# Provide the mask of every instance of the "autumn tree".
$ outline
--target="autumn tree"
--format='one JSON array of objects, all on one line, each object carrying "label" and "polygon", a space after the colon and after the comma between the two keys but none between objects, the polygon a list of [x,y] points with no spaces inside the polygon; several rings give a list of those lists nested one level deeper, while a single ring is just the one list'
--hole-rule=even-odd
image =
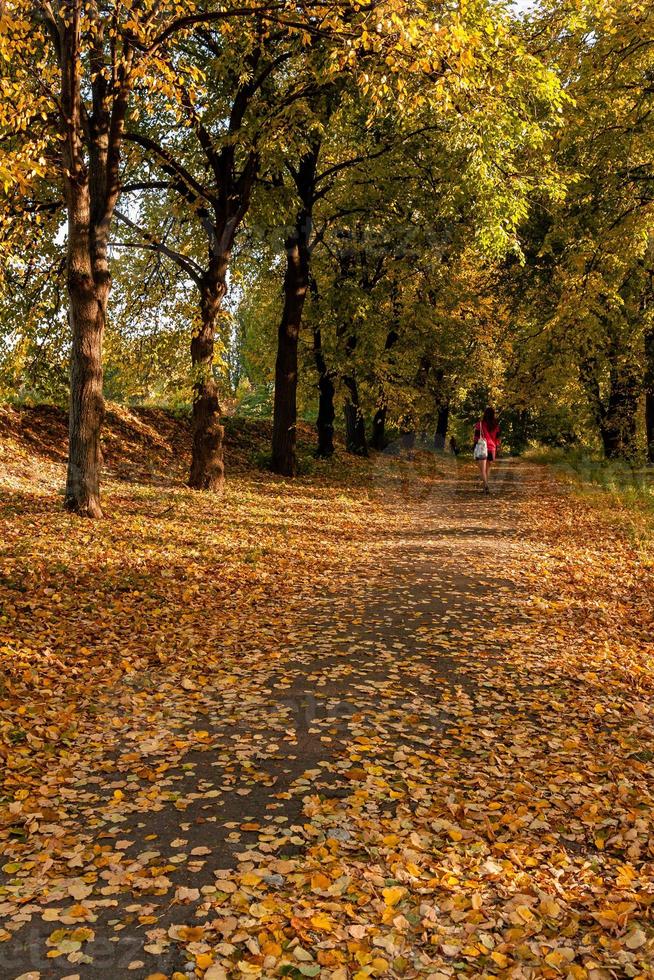
[{"label": "autumn tree", "polygon": [[549,148],[566,178],[567,192],[555,208],[536,205],[523,230],[528,261],[522,269],[515,269],[511,285],[524,328],[520,345],[524,357],[525,397],[556,400],[566,391],[568,400],[581,400],[588,427],[598,433],[606,457],[634,459],[639,453],[639,409],[646,402],[650,442],[653,410],[646,394],[651,376],[652,242],[654,132],[652,90],[654,15],[639,3],[580,4],[577,10],[555,2],[544,6],[526,25],[562,74],[569,98],[565,103],[561,130]]},{"label": "autumn tree", "polygon": [[[139,237],[144,247],[154,249],[179,265],[197,290],[199,307],[192,330],[191,352],[194,375],[193,421],[194,429],[190,485],[198,489],[221,489],[224,473],[218,387],[214,372],[214,349],[219,312],[228,287],[228,272],[236,236],[248,211],[257,180],[273,181],[278,159],[277,142],[298,141],[310,113],[307,102],[320,85],[320,72],[332,73],[330,65],[311,62],[301,33],[293,28],[269,28],[263,21],[251,33],[237,36],[206,29],[193,39],[193,56],[197,64],[206,64],[201,92],[181,88],[178,115],[156,111],[128,133],[128,139],[142,152],[138,166],[147,175],[133,186],[137,192],[157,195],[153,204],[142,206],[137,219],[121,213],[121,220]],[[158,214],[172,210],[177,219],[165,237],[161,235]]]},{"label": "autumn tree", "polygon": [[[42,151],[28,176],[43,175],[44,165],[49,164],[49,175],[60,189],[67,220],[66,278],[72,347],[70,384],[69,455],[65,500],[66,508],[85,516],[100,517],[101,424],[103,413],[102,349],[110,287],[109,247],[112,224],[121,184],[120,166],[125,126],[135,88],[148,92],[153,75],[165,84],[169,71],[167,61],[158,57],[170,38],[193,22],[194,5],[178,4],[173,14],[162,13],[157,4],[107,4],[69,0],[54,6],[47,2],[34,4],[17,1],[3,5],[5,42],[10,50],[9,70],[2,80],[3,94],[18,114],[2,119],[5,128],[15,124],[26,139],[18,141],[20,162]],[[20,184],[21,176],[11,155],[3,164],[10,193]],[[34,123],[42,117],[48,125],[34,140]]]},{"label": "autumn tree", "polygon": [[[327,91],[335,92],[350,76],[358,85],[362,67],[370,61],[385,68],[370,84],[377,99],[391,92],[386,76],[396,76],[395,91],[406,88],[406,76],[421,62],[437,64],[444,48],[440,36],[433,39],[429,21],[417,16],[410,4],[401,4],[386,18],[374,6],[342,5],[323,10],[319,18],[314,9],[293,17],[252,18],[251,32],[234,35],[222,24],[219,29],[206,27],[186,43],[185,52],[203,71],[203,81],[192,90],[178,86],[179,107],[168,114],[159,107],[140,118],[139,125],[130,130],[127,138],[142,151],[141,166],[159,171],[157,179],[144,178],[133,185],[136,192],[163,191],[179,214],[178,239],[162,241],[157,228],[125,214],[120,217],[150,247],[158,248],[183,268],[200,292],[200,309],[193,333],[192,354],[195,372],[194,442],[190,484],[198,488],[219,488],[223,480],[222,439],[218,393],[213,366],[216,321],[227,289],[227,274],[236,236],[249,207],[258,180],[274,187],[284,166],[299,159],[303,185],[309,156],[315,153],[315,115]],[[294,428],[280,410],[288,399],[280,399],[275,426],[277,443]],[[291,344],[280,360],[280,382],[293,373]],[[205,254],[198,254],[196,240],[187,234],[189,221],[197,225]],[[289,277],[299,271],[303,261],[290,261]],[[295,254],[295,234],[288,236],[288,255]],[[306,203],[300,206],[301,225],[307,225]],[[288,285],[289,316],[291,299],[294,287]]]},{"label": "autumn tree", "polygon": [[[103,412],[102,348],[110,289],[109,243],[123,176],[121,165],[126,130],[156,102],[159,110],[170,100],[185,112],[205,152],[202,113],[193,103],[193,86],[202,74],[195,63],[200,40],[213,59],[211,44],[218,44],[217,62],[234,41],[233,21],[240,24],[250,74],[236,96],[231,119],[238,129],[253,85],[258,89],[262,81],[257,65],[264,57],[261,37],[275,25],[283,35],[290,31],[302,39],[317,32],[347,36],[350,46],[343,59],[357,56],[353,38],[366,35],[376,6],[311,7],[306,11],[281,1],[243,6],[200,7],[191,0],[184,0],[169,12],[156,3],[119,4],[67,0],[58,6],[14,0],[3,6],[3,52],[9,65],[2,75],[3,114],[0,120],[9,145],[0,169],[6,191],[27,190],[34,177],[48,174],[61,190],[67,221],[67,287],[72,344],[70,396],[70,444],[65,504],[68,509],[92,517],[100,517],[100,431]],[[193,355],[197,370],[194,453],[191,483],[198,486],[220,484],[222,479],[221,440],[217,395],[209,374],[214,340],[210,326],[224,293],[225,263],[259,158],[254,150],[237,178],[229,159],[237,155],[231,133],[210,163],[217,176],[225,178],[216,207],[218,215],[216,245],[211,249],[209,280],[201,285],[203,323],[194,334]],[[137,132],[142,148],[156,154],[157,142]],[[222,25],[217,41],[210,28]],[[198,194],[191,181],[185,193]],[[397,43],[398,28],[390,24]],[[183,44],[190,42],[189,58]]]}]

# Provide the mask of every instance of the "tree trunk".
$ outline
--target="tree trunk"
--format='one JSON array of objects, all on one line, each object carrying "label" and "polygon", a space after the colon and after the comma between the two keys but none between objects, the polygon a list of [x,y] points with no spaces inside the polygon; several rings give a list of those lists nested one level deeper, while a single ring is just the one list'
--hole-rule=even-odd
[{"label": "tree trunk", "polygon": [[201,288],[201,327],[191,341],[191,355],[194,377],[192,461],[188,485],[194,489],[221,492],[224,485],[223,438],[224,430],[220,422],[221,414],[217,386],[213,373],[215,326],[221,302],[226,290],[227,257],[223,257],[213,265],[212,275],[206,275]]},{"label": "tree trunk", "polygon": [[645,380],[645,424],[647,451],[647,461],[654,465],[654,329],[646,332],[645,341],[646,369]]},{"label": "tree trunk", "polygon": [[318,376],[319,402],[318,413],[316,424],[318,443],[316,454],[319,458],[328,458],[334,454],[334,421],[335,417],[334,398],[335,394],[334,373],[328,369],[322,349],[322,339],[320,327],[316,326],[314,330],[314,355]]},{"label": "tree trunk", "polygon": [[293,234],[286,242],[287,264],[284,286],[284,308],[278,331],[278,342],[276,359],[271,468],[273,472],[292,477],[297,473],[296,448],[298,358],[298,342],[303,308],[308,287],[307,262],[297,234]]},{"label": "tree trunk", "polygon": [[348,396],[345,407],[346,449],[349,453],[368,457],[368,448],[365,430],[365,421],[360,408],[357,383],[353,376],[344,376],[343,381],[348,392]]},{"label": "tree trunk", "polygon": [[372,425],[372,431],[370,444],[375,450],[382,451],[387,447],[385,429],[387,409],[383,404],[377,410],[373,418]]},{"label": "tree trunk", "polygon": [[[117,171],[121,128],[125,103],[122,94],[112,142],[109,140],[106,104],[97,100],[88,163],[84,155],[81,91],[81,58],[82,4],[77,0],[67,10],[69,16],[59,35],[59,58],[61,73],[61,103],[64,113],[64,131],[62,135],[62,159],[67,218],[67,253],[66,264],[70,327],[72,336],[70,372],[69,449],[64,505],[67,510],[91,518],[102,518],[100,502],[100,472],[102,461],[100,435],[104,409],[103,395],[102,348],[107,303],[110,289],[107,243],[112,211],[118,191]],[[109,167],[109,148],[112,152],[112,167]]]},{"label": "tree trunk", "polygon": [[335,450],[334,443],[334,428],[335,410],[334,406],[335,386],[332,373],[328,372],[319,379],[319,406],[317,422],[318,440],[317,455],[321,458],[327,458],[333,455]]},{"label": "tree trunk", "polygon": [[434,448],[439,451],[445,450],[449,419],[449,414],[450,408],[449,401],[447,401],[438,407],[436,429],[434,439]]},{"label": "tree trunk", "polygon": [[631,371],[617,372],[611,371],[611,388],[606,408],[600,420],[600,432],[606,459],[618,459],[633,460],[637,455],[637,418],[639,395],[638,377]]},{"label": "tree trunk", "polygon": [[401,432],[400,441],[402,449],[407,451],[411,451],[415,448],[416,440],[416,432],[414,428],[410,429],[406,429]]},{"label": "tree trunk", "polygon": [[296,475],[298,344],[304,306],[309,286],[310,272],[310,244],[317,166],[321,143],[317,140],[302,157],[296,170],[292,171],[301,205],[298,211],[294,230],[286,242],[287,264],[284,282],[284,308],[278,332],[278,344],[276,362],[271,469],[275,472],[291,477]]},{"label": "tree trunk", "polygon": [[102,352],[106,306],[109,290],[109,278],[102,284],[96,284],[92,273],[88,247],[83,240],[88,234],[87,230],[71,226],[74,222],[69,221],[68,293],[69,297],[69,315],[72,337],[70,373],[69,428],[69,451],[64,506],[68,511],[92,518],[103,517],[100,502],[100,474],[102,462],[100,435],[104,413]]},{"label": "tree trunk", "polygon": [[645,397],[645,420],[647,447],[647,462],[654,465],[654,390],[647,390]]}]

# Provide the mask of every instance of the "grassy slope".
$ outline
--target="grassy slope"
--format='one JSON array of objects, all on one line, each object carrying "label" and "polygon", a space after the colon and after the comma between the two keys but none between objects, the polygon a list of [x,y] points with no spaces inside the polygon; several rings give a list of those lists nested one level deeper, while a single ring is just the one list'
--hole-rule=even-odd
[{"label": "grassy slope", "polygon": [[528,460],[547,465],[562,480],[570,484],[578,495],[582,497],[613,526],[621,529],[646,558],[654,561],[654,468],[617,461],[608,461],[584,450],[550,450],[546,451],[533,451],[527,454]]}]

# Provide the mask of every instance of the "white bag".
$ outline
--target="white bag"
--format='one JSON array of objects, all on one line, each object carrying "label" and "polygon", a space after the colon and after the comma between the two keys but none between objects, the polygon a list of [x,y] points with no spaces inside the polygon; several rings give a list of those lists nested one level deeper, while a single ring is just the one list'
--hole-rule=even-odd
[{"label": "white bag", "polygon": [[483,424],[480,420],[479,427],[479,437],[474,448],[474,460],[486,460],[488,457],[488,447],[486,439],[483,436]]}]

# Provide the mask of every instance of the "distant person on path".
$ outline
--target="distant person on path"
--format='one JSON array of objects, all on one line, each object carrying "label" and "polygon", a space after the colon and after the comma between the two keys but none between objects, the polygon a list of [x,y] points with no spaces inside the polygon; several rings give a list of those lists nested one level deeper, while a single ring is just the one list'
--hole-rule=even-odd
[{"label": "distant person on path", "polygon": [[454,456],[458,456],[460,451],[458,444],[454,436],[451,436],[449,442],[450,451]]},{"label": "distant person on path", "polygon": [[[478,463],[483,482],[484,493],[489,493],[489,477],[491,465],[495,460],[500,446],[500,430],[493,407],[488,406],[485,410],[481,419],[474,427],[474,456]],[[484,452],[484,442],[486,447]]]}]

